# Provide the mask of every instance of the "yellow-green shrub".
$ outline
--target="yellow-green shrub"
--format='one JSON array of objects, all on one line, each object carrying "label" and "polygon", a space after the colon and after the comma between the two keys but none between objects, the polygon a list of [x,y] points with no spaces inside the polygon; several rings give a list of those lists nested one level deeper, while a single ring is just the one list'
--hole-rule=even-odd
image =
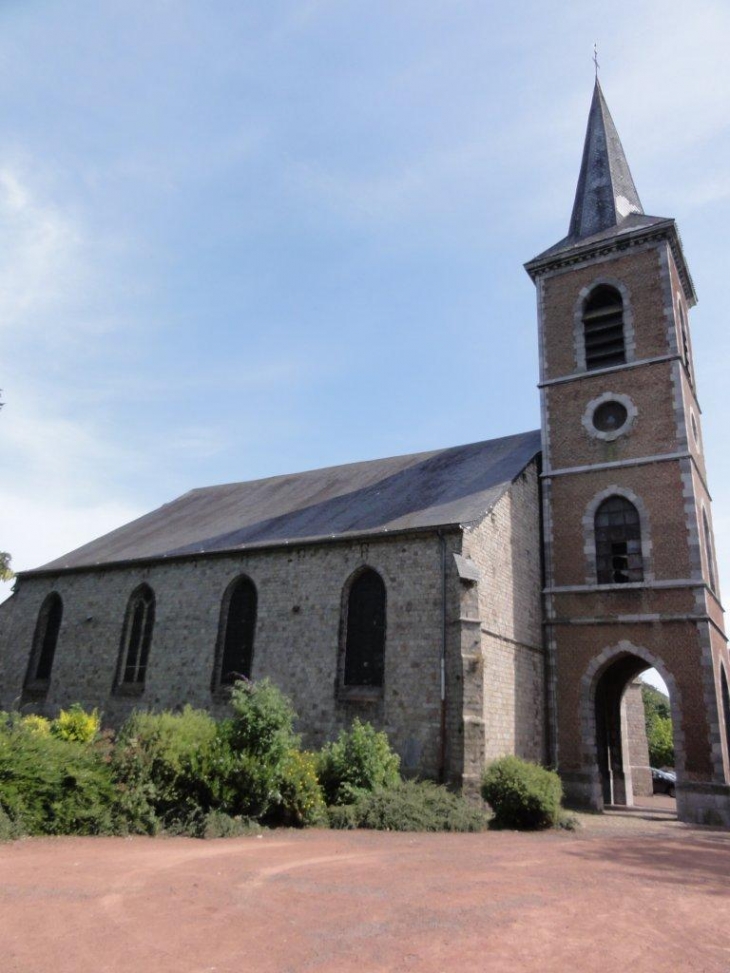
[{"label": "yellow-green shrub", "polygon": [[323,792],[318,780],[316,771],[317,763],[317,755],[304,751],[290,750],[282,762],[279,788],[280,794],[280,801],[272,816],[278,822],[299,827],[326,823],[326,810]]},{"label": "yellow-green shrub", "polygon": [[80,704],[74,704],[67,710],[61,710],[59,716],[50,723],[50,731],[52,735],[62,740],[81,743],[90,743],[95,739],[100,730],[101,718],[96,708],[88,714]]},{"label": "yellow-green shrub", "polygon": [[26,729],[41,736],[48,737],[51,733],[51,721],[43,716],[33,714],[29,714],[21,718],[22,726]]}]

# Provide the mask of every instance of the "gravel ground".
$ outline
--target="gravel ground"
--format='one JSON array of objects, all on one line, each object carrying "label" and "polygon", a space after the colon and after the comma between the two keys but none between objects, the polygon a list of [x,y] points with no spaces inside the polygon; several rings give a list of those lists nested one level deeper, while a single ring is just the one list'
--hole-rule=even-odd
[{"label": "gravel ground", "polygon": [[730,972],[730,832],[679,825],[669,810],[642,809],[582,816],[579,831],[532,834],[497,832],[473,835],[276,831],[261,836],[227,840],[82,838],[30,839],[0,846],[0,972],[7,973],[344,973],[479,971],[561,973],[617,970]]}]

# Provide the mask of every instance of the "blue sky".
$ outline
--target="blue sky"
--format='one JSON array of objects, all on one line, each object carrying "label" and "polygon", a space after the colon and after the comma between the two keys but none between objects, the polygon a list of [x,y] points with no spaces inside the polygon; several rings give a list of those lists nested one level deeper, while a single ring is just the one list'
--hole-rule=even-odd
[{"label": "blue sky", "polygon": [[730,5],[724,0],[496,4],[483,0],[283,0],[201,3],[172,0],[4,0],[0,6],[0,382],[6,404],[0,415],[0,548],[12,551],[16,570],[42,563],[194,487],[496,437],[539,426],[534,288],[521,265],[567,232],[593,81],[592,46],[598,40],[602,82],[647,213],[677,217],[701,302],[691,320],[722,577],[730,578],[730,460],[726,446],[728,335],[727,311],[730,127]]}]

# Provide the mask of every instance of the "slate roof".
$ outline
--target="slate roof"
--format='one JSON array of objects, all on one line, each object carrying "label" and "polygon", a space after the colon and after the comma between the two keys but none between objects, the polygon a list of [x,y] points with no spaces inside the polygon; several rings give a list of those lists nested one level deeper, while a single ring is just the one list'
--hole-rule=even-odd
[{"label": "slate roof", "polygon": [[144,516],[60,558],[24,575],[205,553],[222,552],[352,536],[379,535],[391,531],[427,529],[473,522],[481,519],[540,450],[540,430],[452,448],[345,465],[252,481],[196,489]]},{"label": "slate roof", "polygon": [[581,167],[568,235],[574,239],[581,239],[620,224],[628,216],[644,212],[622,145],[599,82],[596,78],[586,133]]}]

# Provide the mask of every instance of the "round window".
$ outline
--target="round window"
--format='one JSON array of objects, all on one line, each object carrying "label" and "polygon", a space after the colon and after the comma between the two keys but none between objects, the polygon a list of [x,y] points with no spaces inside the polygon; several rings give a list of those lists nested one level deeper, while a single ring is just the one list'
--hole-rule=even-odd
[{"label": "round window", "polygon": [[596,408],[592,416],[592,421],[593,425],[599,432],[610,433],[618,431],[626,424],[628,417],[628,412],[626,407],[619,401],[612,400],[603,403]]}]

